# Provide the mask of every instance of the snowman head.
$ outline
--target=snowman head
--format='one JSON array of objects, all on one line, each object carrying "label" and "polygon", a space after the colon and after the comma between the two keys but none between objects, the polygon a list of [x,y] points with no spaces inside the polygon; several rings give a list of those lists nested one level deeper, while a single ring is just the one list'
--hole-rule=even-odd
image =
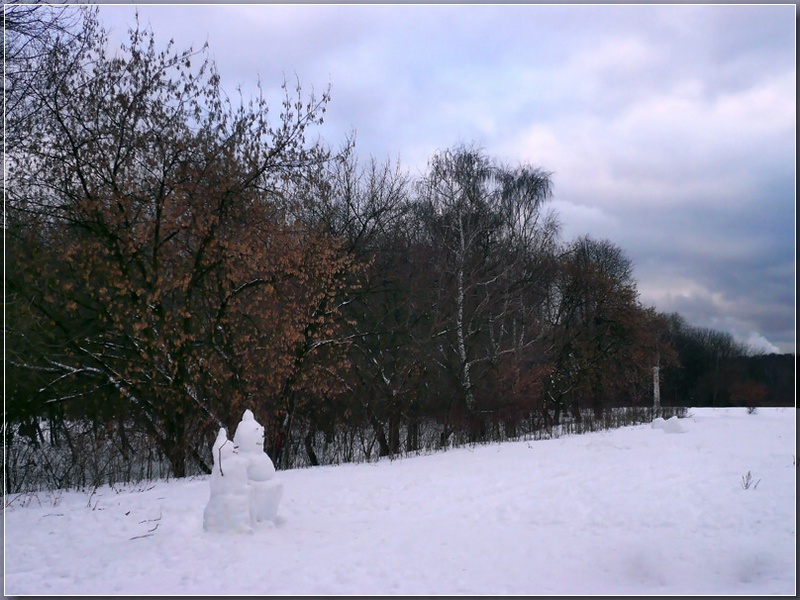
[{"label": "snowman head", "polygon": [[243,453],[250,453],[263,452],[264,437],[264,427],[259,424],[254,418],[252,411],[248,409],[244,412],[242,419],[238,426],[233,440]]}]

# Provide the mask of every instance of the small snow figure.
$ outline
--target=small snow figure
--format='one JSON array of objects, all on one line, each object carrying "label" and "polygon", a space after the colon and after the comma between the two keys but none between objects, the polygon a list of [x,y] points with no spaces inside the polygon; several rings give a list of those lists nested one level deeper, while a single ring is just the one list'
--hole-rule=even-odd
[{"label": "small snow figure", "polygon": [[247,461],[239,456],[234,444],[228,440],[226,430],[221,427],[213,448],[214,462],[210,482],[211,493],[209,501],[204,511],[204,529],[208,531],[232,531],[243,532],[252,531],[249,507],[249,494],[247,474]]},{"label": "small snow figure", "polygon": [[686,430],[679,420],[677,416],[673,416],[666,420],[663,428],[665,433],[686,433]]},{"label": "small snow figure", "polygon": [[651,426],[654,429],[661,429],[666,433],[684,433],[687,431],[680,422],[677,416],[673,416],[666,420],[661,417],[657,417],[652,421]]},{"label": "small snow figure", "polygon": [[251,519],[253,523],[275,520],[283,488],[282,483],[274,480],[275,471],[274,464],[264,450],[264,427],[255,421],[253,413],[249,409],[244,412],[242,420],[238,426],[234,437],[234,441],[243,457],[247,458],[248,464],[247,472],[250,488],[250,509]]}]

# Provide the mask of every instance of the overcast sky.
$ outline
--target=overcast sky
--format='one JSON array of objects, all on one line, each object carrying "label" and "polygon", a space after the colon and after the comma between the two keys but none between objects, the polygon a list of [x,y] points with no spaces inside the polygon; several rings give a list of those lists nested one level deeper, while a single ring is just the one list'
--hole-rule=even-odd
[{"label": "overcast sky", "polygon": [[[230,96],[240,84],[247,98],[260,78],[269,98],[286,78],[293,82],[296,76],[305,91],[323,92],[330,84],[332,98],[321,135],[336,147],[353,131],[360,158],[397,159],[413,176],[422,173],[432,152],[462,143],[478,145],[489,155],[509,165],[528,163],[553,173],[554,194],[551,206],[559,216],[565,241],[584,234],[618,244],[633,261],[642,303],[660,311],[681,313],[690,324],[724,331],[762,351],[795,352],[796,5],[193,5],[138,5],[140,21],[154,29],[158,41],[174,38],[179,48],[208,45]],[[108,5],[100,8],[100,19],[119,37],[133,21],[133,5]]]}]

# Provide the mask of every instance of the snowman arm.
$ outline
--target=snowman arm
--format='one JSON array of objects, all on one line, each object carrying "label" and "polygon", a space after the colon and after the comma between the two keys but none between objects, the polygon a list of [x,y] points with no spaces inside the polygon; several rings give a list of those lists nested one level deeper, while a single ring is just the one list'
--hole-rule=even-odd
[{"label": "snowman arm", "polygon": [[230,443],[230,440],[226,440],[223,444],[219,446],[218,451],[218,463],[220,472],[220,476],[224,476],[224,473],[222,467],[222,449],[226,444]]}]

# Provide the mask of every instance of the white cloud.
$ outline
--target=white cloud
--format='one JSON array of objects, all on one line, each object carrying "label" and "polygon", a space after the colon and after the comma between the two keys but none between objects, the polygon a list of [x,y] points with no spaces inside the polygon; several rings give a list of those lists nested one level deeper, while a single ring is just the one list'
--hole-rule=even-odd
[{"label": "white cloud", "polygon": [[608,239],[613,240],[620,224],[619,219],[607,213],[601,208],[573,202],[563,199],[556,199],[551,202],[551,207],[557,215],[561,224],[561,234],[563,239],[568,240],[591,233],[592,237],[599,239]]},{"label": "white cloud", "polygon": [[[357,130],[357,151],[363,157],[396,158],[415,175],[423,170],[432,152],[458,143],[478,143],[491,155],[507,163],[526,162],[553,172],[554,202],[566,239],[585,234],[611,239],[635,261],[641,292],[665,302],[659,309],[682,305],[693,322],[730,308],[724,298],[742,298],[736,315],[751,315],[742,331],[762,331],[785,347],[786,336],[774,333],[787,329],[765,326],[761,291],[741,285],[764,278],[764,265],[790,262],[786,241],[794,226],[796,111],[794,36],[796,11],[764,6],[542,6],[282,5],[190,7],[139,5],[145,23],[151,18],[158,40],[174,36],[179,47],[209,41],[226,86],[241,83],[245,93],[260,74],[270,98],[283,75],[298,76],[305,92],[332,85],[332,101],[326,114],[325,139],[336,146],[350,129]],[[785,279],[774,278],[771,294],[785,308]],[[653,285],[650,273],[676,272],[680,278]],[[134,13],[131,6],[102,6],[101,18],[116,12]]]},{"label": "white cloud", "polygon": [[756,332],[750,332],[744,342],[747,346],[758,352],[767,354],[772,353],[780,353],[779,348],[767,340],[767,338]]}]

